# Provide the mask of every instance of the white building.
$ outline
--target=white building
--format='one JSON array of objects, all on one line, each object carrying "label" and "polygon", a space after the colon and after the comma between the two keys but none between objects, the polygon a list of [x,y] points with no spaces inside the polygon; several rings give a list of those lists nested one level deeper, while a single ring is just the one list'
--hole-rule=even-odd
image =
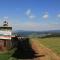
[{"label": "white building", "polygon": [[12,27],[8,25],[8,22],[6,21],[4,21],[2,26],[0,26],[0,50],[10,49],[12,44],[11,41],[12,31]]}]

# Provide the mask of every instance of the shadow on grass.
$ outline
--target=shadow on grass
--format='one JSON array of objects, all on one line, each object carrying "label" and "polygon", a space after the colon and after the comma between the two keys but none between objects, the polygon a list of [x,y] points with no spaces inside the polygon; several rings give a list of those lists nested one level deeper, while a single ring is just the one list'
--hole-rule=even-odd
[{"label": "shadow on grass", "polygon": [[17,48],[15,52],[13,53],[11,57],[13,57],[19,59],[33,59],[39,57],[43,57],[45,55],[40,55],[36,56],[36,54],[39,54],[35,52],[32,48],[28,38],[25,39],[19,39],[16,47]]}]

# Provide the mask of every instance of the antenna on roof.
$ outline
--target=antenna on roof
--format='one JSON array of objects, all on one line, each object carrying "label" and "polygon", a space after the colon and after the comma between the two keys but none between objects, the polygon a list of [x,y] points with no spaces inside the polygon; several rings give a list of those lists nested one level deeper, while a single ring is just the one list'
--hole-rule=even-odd
[{"label": "antenna on roof", "polygon": [[7,16],[5,17],[4,18],[3,26],[8,26],[8,21],[7,23],[8,17]]}]

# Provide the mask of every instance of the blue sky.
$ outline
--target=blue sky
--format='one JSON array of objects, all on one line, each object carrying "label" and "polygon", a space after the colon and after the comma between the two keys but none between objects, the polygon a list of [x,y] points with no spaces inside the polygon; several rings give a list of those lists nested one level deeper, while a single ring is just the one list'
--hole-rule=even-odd
[{"label": "blue sky", "polygon": [[59,27],[60,23],[60,0],[0,0],[0,22],[3,22],[5,18],[6,19],[7,19],[9,23],[13,26],[13,30],[14,29],[18,30],[16,29],[25,30],[33,30],[37,31],[46,30],[55,30],[53,29],[57,30],[55,29],[60,29],[60,25]]}]

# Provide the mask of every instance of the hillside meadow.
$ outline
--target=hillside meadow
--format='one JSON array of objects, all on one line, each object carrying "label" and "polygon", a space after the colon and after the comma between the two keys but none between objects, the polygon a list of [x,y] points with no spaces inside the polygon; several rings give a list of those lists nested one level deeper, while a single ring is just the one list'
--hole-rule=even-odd
[{"label": "hillside meadow", "polygon": [[44,45],[44,46],[49,48],[54,52],[60,56],[60,37],[52,37],[48,38],[33,38],[31,39],[38,40],[39,40],[40,43]]},{"label": "hillside meadow", "polygon": [[[50,48],[53,52],[60,56],[60,37],[51,37],[49,38],[29,38],[32,39],[37,40],[46,47]],[[8,60],[12,54],[13,54],[14,50],[10,50],[12,51],[6,53],[0,54],[0,60]]]}]

